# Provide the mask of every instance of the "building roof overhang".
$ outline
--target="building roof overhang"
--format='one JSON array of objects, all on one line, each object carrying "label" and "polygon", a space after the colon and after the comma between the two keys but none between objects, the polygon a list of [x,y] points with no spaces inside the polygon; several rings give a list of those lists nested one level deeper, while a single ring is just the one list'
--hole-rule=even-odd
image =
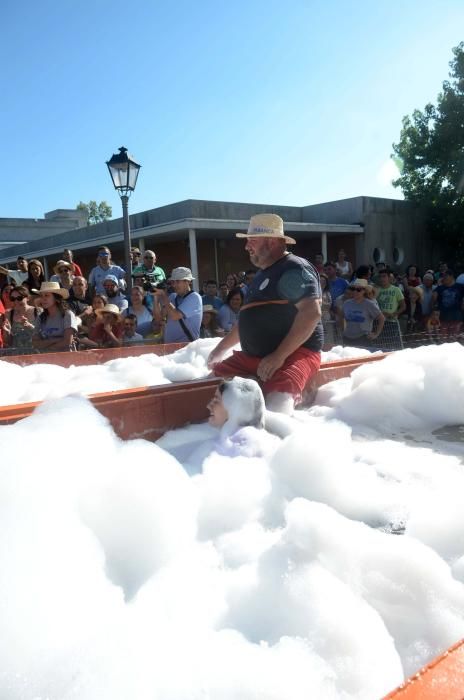
[{"label": "building roof overhang", "polygon": [[[94,235],[93,227],[71,230],[60,234],[4,249],[0,249],[0,263],[7,262],[16,258],[19,253],[29,257],[39,257],[61,253],[64,247],[69,247],[75,250],[81,250],[122,242],[124,238],[122,227],[122,218],[121,223],[121,230],[109,233]],[[218,238],[218,233],[230,233],[232,239],[237,231],[246,232],[249,221],[240,219],[226,219],[194,218],[190,217],[143,227],[131,229],[131,240],[149,239],[155,242],[182,240],[188,235],[189,230],[195,229],[198,239],[211,239]],[[305,238],[319,236],[323,233],[342,235],[362,234],[364,229],[363,225],[314,223],[285,221],[284,228],[287,233],[295,234],[296,240],[300,236]]]}]

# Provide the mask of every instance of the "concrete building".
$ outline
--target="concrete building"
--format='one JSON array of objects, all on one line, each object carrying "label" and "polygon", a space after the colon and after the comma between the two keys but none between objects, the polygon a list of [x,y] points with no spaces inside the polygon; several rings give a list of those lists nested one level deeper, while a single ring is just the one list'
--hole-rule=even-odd
[{"label": "concrete building", "polygon": [[45,213],[44,219],[18,218],[0,218],[0,256],[4,249],[29,243],[36,242],[45,237],[70,230],[85,227],[87,222],[87,217],[86,212],[75,209],[60,209]]},{"label": "concrete building", "polygon": [[[423,214],[417,205],[404,201],[365,197],[358,197],[338,201],[301,207],[194,200],[189,200],[130,215],[132,243],[143,249],[154,249],[158,257],[158,263],[168,272],[174,267],[183,265],[191,267],[197,283],[209,278],[224,280],[228,272],[244,271],[250,266],[243,242],[234,236],[236,231],[246,231],[249,219],[253,214],[267,212],[279,214],[284,220],[286,231],[298,241],[293,247],[296,254],[312,259],[319,252],[326,259],[335,258],[339,249],[343,248],[352,264],[371,263],[384,259],[393,266],[401,267],[410,262],[415,262],[421,267],[432,264],[430,243],[426,234]],[[109,246],[114,260],[119,264],[124,261],[122,217],[95,225],[62,232],[57,231],[40,238],[35,237],[20,245],[14,245],[0,249],[0,264],[13,266],[18,254],[43,260],[47,269],[51,269],[65,247],[74,250],[76,260],[87,274],[94,265],[97,247],[104,244]]]}]

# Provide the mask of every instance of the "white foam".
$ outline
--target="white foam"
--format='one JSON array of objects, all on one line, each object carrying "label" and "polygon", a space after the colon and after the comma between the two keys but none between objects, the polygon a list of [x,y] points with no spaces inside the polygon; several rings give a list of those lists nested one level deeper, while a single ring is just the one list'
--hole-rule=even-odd
[{"label": "white foam", "polygon": [[[369,700],[380,697],[464,635],[464,450],[429,428],[459,422],[462,416],[463,349],[458,346],[440,346],[406,352],[356,371],[351,379],[338,381],[318,392],[323,404],[285,420],[284,440],[245,428],[239,450],[233,451],[210,426],[193,426],[169,433],[157,444],[118,440],[107,422],[84,397],[49,399],[28,419],[0,428],[0,698],[7,700],[30,698],[145,700],[155,697],[171,700],[199,697],[292,700],[313,697],[323,700]],[[130,382],[150,367],[161,375],[184,365],[202,369],[207,352],[190,347],[182,350],[182,361],[160,358],[109,362],[105,370],[111,381]],[[24,397],[28,384],[20,378],[38,373],[37,391],[57,391],[52,382],[63,381],[63,370],[47,366],[39,370],[8,365]],[[405,530],[405,535],[389,534],[390,529]],[[93,370],[86,368],[89,386]]]},{"label": "white foam", "polygon": [[[152,353],[148,353],[133,357],[115,359],[99,365],[72,366],[67,369],[54,365],[40,363],[23,367],[10,362],[0,361],[0,405],[9,405],[40,401],[72,395],[86,396],[92,394],[148,386],[161,385],[172,382],[189,381],[203,378],[211,374],[206,364],[208,356],[220,339],[199,339],[167,356],[159,356]],[[339,346],[326,353],[322,353],[323,361],[368,355],[366,350]],[[231,354],[233,347],[226,355]]]}]

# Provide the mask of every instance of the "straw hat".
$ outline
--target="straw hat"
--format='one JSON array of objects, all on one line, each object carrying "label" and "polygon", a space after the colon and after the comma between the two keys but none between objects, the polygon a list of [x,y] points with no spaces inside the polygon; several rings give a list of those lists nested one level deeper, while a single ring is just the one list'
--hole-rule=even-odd
[{"label": "straw hat", "polygon": [[287,244],[296,244],[296,241],[292,238],[284,234],[283,221],[280,216],[273,214],[259,214],[251,217],[249,224],[248,230],[246,234],[240,232],[236,233],[236,237],[241,238],[255,237],[272,238],[284,239]]},{"label": "straw hat", "polygon": [[216,309],[215,309],[213,305],[205,304],[207,305],[203,305],[203,313],[207,312],[216,314],[218,313]]},{"label": "straw hat", "polygon": [[59,260],[56,264],[53,269],[55,274],[58,274],[58,270],[63,267],[65,267],[71,271],[75,270],[72,264],[68,262],[63,260]]},{"label": "straw hat", "polygon": [[41,294],[47,292],[60,295],[64,299],[68,299],[69,293],[67,289],[61,288],[58,282],[42,282],[39,290],[33,289],[30,293],[37,294]]},{"label": "straw hat", "polygon": [[94,312],[98,315],[101,315],[105,313],[110,313],[118,317],[119,317],[120,314],[120,310],[118,306],[114,304],[106,304],[102,309],[98,309]]},{"label": "straw hat", "polygon": [[352,281],[349,285],[349,287],[362,287],[366,289],[367,290],[369,286],[368,282],[366,279],[362,278],[357,278],[356,280]]}]

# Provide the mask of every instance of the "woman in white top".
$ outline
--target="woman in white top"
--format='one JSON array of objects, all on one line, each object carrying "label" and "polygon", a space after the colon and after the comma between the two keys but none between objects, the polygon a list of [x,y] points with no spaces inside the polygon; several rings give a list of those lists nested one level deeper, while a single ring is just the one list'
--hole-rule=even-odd
[{"label": "woman in white top", "polygon": [[338,253],[338,258],[336,264],[337,274],[341,277],[350,280],[353,274],[353,268],[350,262],[346,260],[346,256],[345,252],[342,248]]}]

